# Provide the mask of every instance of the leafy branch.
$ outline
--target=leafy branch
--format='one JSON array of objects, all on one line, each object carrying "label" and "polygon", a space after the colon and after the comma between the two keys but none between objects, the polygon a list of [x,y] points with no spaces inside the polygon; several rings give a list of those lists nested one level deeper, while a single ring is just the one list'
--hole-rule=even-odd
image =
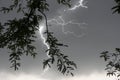
[{"label": "leafy branch", "polygon": [[[11,11],[16,10],[18,14],[19,13],[22,13],[23,15],[23,17],[19,18],[20,19],[15,18],[11,20],[8,20],[4,23],[0,23],[0,48],[5,48],[5,47],[9,49],[10,51],[9,59],[11,63],[11,68],[14,68],[14,70],[18,70],[21,65],[20,61],[22,56],[23,55],[27,55],[25,56],[31,55],[34,59],[37,54],[35,51],[36,49],[36,47],[31,44],[36,41],[34,39],[36,38],[35,33],[35,32],[39,30],[39,22],[44,19],[42,18],[44,17],[46,21],[46,31],[45,33],[47,36],[46,44],[47,42],[50,48],[46,51],[50,57],[46,60],[43,63],[44,69],[47,65],[51,66],[55,61],[57,61],[57,65],[58,71],[62,72],[64,74],[69,74],[73,75],[73,73],[71,71],[78,67],[76,65],[73,61],[70,61],[68,57],[69,56],[64,55],[59,48],[60,47],[66,47],[68,46],[61,43],[58,43],[58,41],[56,37],[54,37],[52,32],[49,32],[48,26],[47,23],[47,18],[45,14],[44,13],[45,11],[49,11],[49,5],[46,0],[10,0],[14,3],[8,7],[2,7],[0,8],[0,12],[6,13],[6,14],[10,12]],[[62,4],[67,6],[69,7],[71,6],[70,3],[71,0],[57,0],[58,4]]]},{"label": "leafy branch", "polygon": [[48,36],[46,42],[47,44],[48,42],[49,48],[49,49],[45,51],[49,54],[47,55],[50,56],[47,60],[44,60],[43,64],[43,68],[45,68],[47,66],[51,67],[51,63],[52,64],[56,61],[57,61],[57,65],[58,71],[62,73],[67,75],[70,74],[73,76],[72,70],[76,69],[77,68],[76,64],[72,61],[69,60],[68,56],[64,55],[59,48],[60,47],[68,47],[68,46],[58,42],[57,38],[55,37],[53,37],[53,33],[52,32],[48,32],[46,33],[45,31],[45,34],[49,35]]},{"label": "leafy branch", "polygon": [[105,70],[107,71],[107,75],[110,76],[115,76],[120,77],[120,48],[116,48],[114,53],[111,53],[107,51],[103,52],[102,52],[100,57],[105,59],[103,60],[108,63],[107,64]]}]

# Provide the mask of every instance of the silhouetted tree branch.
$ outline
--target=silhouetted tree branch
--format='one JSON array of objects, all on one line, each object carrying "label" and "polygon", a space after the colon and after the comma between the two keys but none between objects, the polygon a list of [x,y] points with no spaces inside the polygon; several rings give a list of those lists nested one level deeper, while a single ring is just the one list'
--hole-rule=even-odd
[{"label": "silhouetted tree branch", "polygon": [[[109,51],[105,51],[101,53],[100,57],[105,59],[103,60],[106,62],[106,66],[105,70],[107,71],[107,76],[117,76],[118,78],[118,80],[119,80],[120,74],[120,48],[116,48],[114,52],[110,53]],[[113,10],[113,14],[116,13],[120,14],[120,0],[114,0],[116,4],[112,9]]]},{"label": "silhouetted tree branch", "polygon": [[[75,63],[74,62],[69,60],[67,56],[60,52],[59,46],[61,46],[65,47],[66,45],[59,43],[58,42],[57,38],[53,36],[53,33],[49,31],[47,23],[47,17],[44,12],[47,11],[49,11],[49,5],[47,1],[45,0],[10,0],[13,1],[13,4],[8,7],[2,7],[0,8],[0,12],[6,13],[6,14],[10,12],[10,11],[17,10],[17,13],[22,13],[24,16],[18,19],[19,18],[16,18],[9,20],[4,23],[0,23],[0,48],[2,48],[6,47],[10,50],[11,50],[10,54],[10,58],[9,59],[12,65],[10,66],[15,69],[13,70],[18,70],[21,64],[20,63],[20,62],[22,55],[29,55],[33,56],[34,59],[36,55],[37,55],[35,46],[32,45],[33,42],[35,42],[35,38],[36,38],[35,32],[39,30],[39,22],[43,20],[43,16],[45,19],[46,23],[46,30],[45,35],[46,33],[47,37],[46,43],[48,43],[50,47],[51,48],[47,50],[48,54],[50,57],[50,58],[44,61],[43,64],[44,68],[46,66],[54,63],[56,57],[57,64],[58,70],[64,74],[69,74],[69,72],[72,76],[74,74],[70,71],[73,70],[76,68],[77,68]],[[71,7],[70,2],[72,0],[57,0],[58,3],[61,4]],[[24,1],[24,5],[23,3]]]},{"label": "silhouetted tree branch", "polygon": [[105,70],[107,71],[107,75],[110,76],[115,76],[120,77],[120,48],[116,48],[115,51],[116,52],[109,53],[111,52],[107,51],[102,52],[100,57],[105,59],[103,60],[107,63],[106,66]]}]

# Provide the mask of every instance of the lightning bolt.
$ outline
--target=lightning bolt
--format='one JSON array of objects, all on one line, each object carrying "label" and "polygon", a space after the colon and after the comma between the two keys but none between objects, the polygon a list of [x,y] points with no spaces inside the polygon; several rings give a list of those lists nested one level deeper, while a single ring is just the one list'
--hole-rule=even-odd
[{"label": "lightning bolt", "polygon": [[65,21],[62,16],[58,16],[57,18],[52,18],[54,19],[48,20],[49,25],[50,24],[63,26],[62,27],[62,32],[65,34],[72,34],[76,37],[81,37],[85,35],[84,33],[80,34],[76,35],[78,34],[74,34],[76,33],[72,31],[65,31],[65,26],[70,25],[68,24],[73,25],[79,26],[78,27],[78,29],[84,29],[86,28],[80,25],[86,25],[86,23],[78,23],[71,21],[65,22]]},{"label": "lightning bolt", "polygon": [[67,10],[75,10],[80,7],[87,8],[89,7],[85,6],[86,2],[83,1],[85,0],[79,0],[79,2],[78,2],[71,8]]},{"label": "lightning bolt", "polygon": [[[47,48],[48,50],[50,47],[46,42],[47,35],[44,34],[44,33],[46,30],[46,26],[44,20],[40,23],[38,24],[40,24],[39,27],[39,31],[41,38],[41,39],[43,43]],[[48,71],[49,67],[46,67],[41,75],[41,76],[45,74],[46,71]],[[50,52],[47,52],[47,56],[50,57],[48,54]]]},{"label": "lightning bolt", "polygon": [[46,42],[46,39],[47,37],[48,36],[44,35],[44,33],[46,29],[45,30],[45,25],[40,25],[39,28],[40,35],[44,45],[47,47],[48,50],[50,47]]},{"label": "lightning bolt", "polygon": [[[66,32],[64,28],[66,25],[70,24],[74,24],[80,26],[82,24],[86,24],[84,23],[76,23],[72,21],[65,22],[64,18],[63,20],[63,15],[59,16],[56,18],[51,19],[46,22],[49,23],[60,25],[62,26],[62,29],[63,33],[67,34],[70,33],[74,34],[74,32],[68,31]],[[44,34],[44,33],[46,30],[46,24],[45,26],[46,23],[44,19],[43,22],[40,23],[39,27],[39,31],[41,38],[41,39],[43,43],[47,48],[48,49],[51,47],[46,43],[47,35]],[[64,12],[66,11],[73,10],[71,11],[75,10],[80,7],[87,8],[87,6],[85,6],[83,1],[85,0],[79,0],[78,4],[76,4],[71,8],[67,10],[64,10]],[[47,72],[49,68],[47,67],[42,74],[42,75],[45,74],[46,70]],[[47,52],[47,56],[50,57],[48,54]],[[60,20],[60,21],[59,22],[59,20]],[[76,36],[76,35],[75,34],[75,36]],[[77,35],[77,37],[78,37],[78,36]],[[80,36],[79,35],[79,37],[80,37]]]}]

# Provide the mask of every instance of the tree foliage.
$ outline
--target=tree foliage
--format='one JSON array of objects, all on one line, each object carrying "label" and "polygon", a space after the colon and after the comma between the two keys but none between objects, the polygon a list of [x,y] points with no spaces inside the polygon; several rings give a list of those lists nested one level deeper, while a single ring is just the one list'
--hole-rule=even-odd
[{"label": "tree foliage", "polygon": [[120,14],[120,0],[114,0],[116,4],[112,9],[114,10],[113,13],[117,13]]},{"label": "tree foliage", "polygon": [[[120,76],[120,48],[117,48],[116,47],[115,52],[111,53],[109,51],[105,51],[101,53],[100,57],[105,59],[103,60],[107,63],[106,66],[105,70],[107,71],[107,76],[117,76],[119,78]],[[116,4],[112,9],[113,11],[114,9],[113,13],[117,13],[120,14],[120,0],[114,0]],[[118,79],[118,80],[119,80],[119,79]]]},{"label": "tree foliage", "polygon": [[[3,48],[7,47],[11,52],[10,53],[10,57],[9,59],[11,63],[11,67],[15,69],[13,70],[18,70],[20,66],[20,62],[22,55],[30,55],[34,57],[34,59],[36,55],[37,55],[35,46],[32,45],[33,42],[35,42],[35,38],[36,38],[35,32],[39,30],[39,22],[42,21],[43,17],[45,17],[46,23],[46,30],[45,35],[46,33],[47,37],[46,43],[48,43],[50,47],[51,48],[47,50],[49,57],[50,55],[49,59],[48,59],[43,62],[43,66],[45,67],[54,63],[56,57],[57,61],[58,72],[59,71],[63,73],[63,74],[68,73],[69,73],[72,75],[74,74],[70,71],[75,69],[76,68],[76,64],[68,59],[68,56],[65,55],[60,51],[59,46],[61,46],[65,47],[66,45],[59,43],[58,42],[57,38],[53,36],[52,32],[49,31],[47,23],[47,18],[44,12],[47,11],[49,11],[49,5],[47,1],[48,0],[10,0],[14,3],[8,7],[2,7],[0,8],[0,12],[6,13],[7,14],[11,11],[17,10],[16,11],[16,13],[20,13],[24,16],[20,18],[16,18],[9,20],[8,20],[4,23],[0,22],[0,48]],[[62,4],[67,6],[69,7],[71,6],[70,3],[71,0],[57,0],[58,4]],[[23,3],[24,1],[24,5]]]},{"label": "tree foliage", "polygon": [[117,48],[116,47],[115,52],[111,53],[108,51],[106,51],[102,52],[100,57],[105,59],[103,60],[107,63],[106,66],[105,70],[107,71],[107,75],[110,76],[115,76],[120,77],[120,48]]},{"label": "tree foliage", "polygon": [[47,54],[51,57],[49,58],[43,62],[43,68],[44,68],[48,65],[50,67],[51,67],[50,64],[52,64],[56,61],[55,60],[57,61],[57,65],[58,71],[62,72],[62,73],[67,75],[70,74],[73,76],[73,73],[71,71],[75,69],[76,68],[77,68],[76,64],[72,61],[69,60],[68,56],[64,55],[59,48],[60,47],[68,47],[68,46],[58,42],[57,38],[53,36],[53,33],[51,32],[46,32],[44,33],[48,35],[46,36],[48,36],[46,41],[50,47],[48,50],[45,51],[49,53]]}]

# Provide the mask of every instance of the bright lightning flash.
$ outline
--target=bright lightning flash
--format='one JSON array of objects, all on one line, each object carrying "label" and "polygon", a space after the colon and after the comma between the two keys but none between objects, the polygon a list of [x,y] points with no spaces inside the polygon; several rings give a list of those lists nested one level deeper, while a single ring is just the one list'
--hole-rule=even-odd
[{"label": "bright lightning flash", "polygon": [[80,7],[87,8],[89,8],[83,4],[85,4],[84,1],[85,0],[79,0],[79,2],[75,5],[73,5],[75,6],[69,9],[70,10],[75,10]]},{"label": "bright lightning flash", "polygon": [[[48,20],[48,23],[52,21],[55,21],[57,24],[62,26],[62,29],[65,34],[67,34],[67,33],[71,33],[71,32],[65,32],[64,27],[65,25],[69,24],[70,22],[71,24],[77,24],[77,25],[80,25],[80,23],[74,23],[71,21],[68,22],[66,23],[65,20],[62,18],[63,17],[63,15],[60,16],[58,17],[62,22],[57,21],[57,19],[50,19],[50,20]],[[44,32],[46,31],[46,26],[45,26],[45,23],[44,24],[40,24],[40,26],[39,26],[40,35],[44,45],[47,47],[48,50],[50,48],[49,45],[46,43],[46,36],[44,35]],[[79,2],[78,2],[79,4],[74,5],[74,7],[70,9],[70,10],[76,10],[77,8],[79,8],[79,7],[87,8],[87,6],[86,6],[83,3],[84,0],[79,0]],[[69,9],[68,9],[69,10]]]},{"label": "bright lightning flash", "polygon": [[[73,24],[80,25],[80,23],[75,23],[71,21],[70,21],[66,23],[64,19],[63,18],[62,19],[63,15],[59,16],[58,16],[57,19],[50,19],[49,21],[48,19],[48,23],[52,23],[50,22],[55,21],[57,24],[62,26],[62,30],[65,34],[70,33],[74,33],[69,31],[67,32],[65,32],[64,27],[65,25],[69,24]],[[43,42],[43,43],[47,48],[48,50],[50,48],[49,44],[46,43],[47,36],[43,33],[47,30],[46,29],[45,23],[46,24],[44,19],[42,25],[40,22],[39,29],[40,35]],[[68,11],[73,10],[71,11],[75,10],[80,7],[86,8],[88,7],[84,5],[83,2],[85,0],[80,0],[78,3],[80,4],[73,5],[75,6],[67,10],[63,10],[66,11]],[[43,75],[49,68],[47,67],[44,71]],[[61,21],[60,23],[58,20],[56,20],[58,19],[62,20]],[[50,57],[48,54],[47,52],[47,56]]]},{"label": "bright lightning flash", "polygon": [[[42,24],[40,22],[39,29],[40,35],[44,45],[47,47],[48,50],[50,47],[46,42],[46,40],[47,36],[44,34],[46,30],[45,22],[44,24]],[[47,67],[43,70],[45,71],[40,75],[44,75],[45,72],[48,71],[49,67]],[[47,56],[50,57],[48,54],[47,52]]]},{"label": "bright lightning flash", "polygon": [[44,25],[40,25],[39,29],[41,38],[43,42],[43,43],[47,48],[48,50],[50,48],[48,44],[46,42],[46,36],[44,34],[45,30],[45,26]]}]

